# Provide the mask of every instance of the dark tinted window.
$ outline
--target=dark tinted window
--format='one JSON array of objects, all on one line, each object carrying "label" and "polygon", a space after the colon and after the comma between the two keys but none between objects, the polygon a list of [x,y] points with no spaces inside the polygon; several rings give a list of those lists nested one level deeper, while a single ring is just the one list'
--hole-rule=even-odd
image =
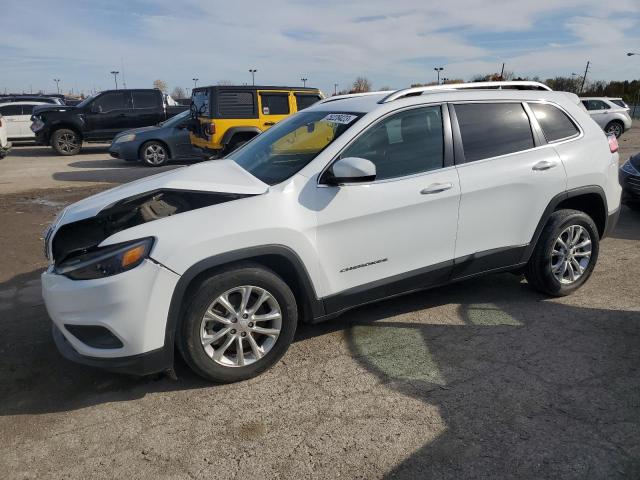
[{"label": "dark tinted window", "polygon": [[533,112],[544,134],[547,141],[550,142],[573,136],[580,132],[568,116],[558,108],[548,104],[530,103],[529,105]]},{"label": "dark tinted window", "polygon": [[295,99],[296,97],[297,110],[299,111],[309,107],[314,104],[320,100],[320,96],[316,95],[306,94],[296,94]]},{"label": "dark tinted window", "polygon": [[32,115],[34,107],[34,105],[22,105],[22,115]]},{"label": "dark tinted window", "polygon": [[96,99],[94,103],[94,108],[99,106],[98,111],[103,112],[108,112],[114,110],[124,109],[126,108],[125,104],[126,96],[125,92],[111,92],[103,95]]},{"label": "dark tinted window", "polygon": [[254,118],[256,115],[256,110],[254,104],[254,96],[253,92],[244,92],[220,91],[218,94],[218,107],[219,115],[224,118]]},{"label": "dark tinted window", "polygon": [[627,106],[625,102],[621,100],[609,100],[613,103],[621,107],[626,108],[627,108]]},{"label": "dark tinted window", "polygon": [[22,115],[22,106],[20,105],[5,105],[7,106],[0,107],[0,113],[4,116]]},{"label": "dark tinted window", "polygon": [[528,118],[522,105],[518,103],[479,104],[470,104],[454,105],[461,133],[466,163],[467,162],[503,155],[533,148],[534,144],[531,128]]},{"label": "dark tinted window", "polygon": [[285,115],[290,113],[289,105],[288,100],[288,94],[261,94],[261,96],[263,115]]},{"label": "dark tinted window", "polygon": [[582,102],[588,110],[599,110],[608,109],[611,107],[608,105],[604,102],[600,100],[583,100]]},{"label": "dark tinted window", "polygon": [[209,90],[197,90],[192,92],[191,109],[195,111],[196,116],[209,116]]},{"label": "dark tinted window", "polygon": [[435,106],[405,111],[392,116],[375,125],[362,135],[341,154],[341,158],[352,157],[358,157],[368,159],[376,165],[376,180],[395,178],[436,169],[443,167],[443,129],[441,111],[440,106]]},{"label": "dark tinted window", "polygon": [[135,109],[154,108],[159,107],[158,99],[159,97],[158,93],[154,92],[132,92],[133,102],[133,106]]}]

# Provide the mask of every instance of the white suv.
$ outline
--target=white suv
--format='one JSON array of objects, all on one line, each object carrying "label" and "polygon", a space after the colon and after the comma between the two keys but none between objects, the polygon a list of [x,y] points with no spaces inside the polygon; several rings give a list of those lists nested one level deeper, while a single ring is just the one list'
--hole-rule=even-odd
[{"label": "white suv", "polygon": [[65,209],[45,235],[50,266],[42,276],[43,297],[54,324],[54,338],[63,356],[83,363],[141,375],[172,368],[175,344],[195,372],[213,381],[228,382],[251,378],[274,364],[288,349],[299,321],[314,322],[329,319],[355,306],[409,292],[498,271],[521,271],[533,287],[550,295],[567,295],[587,281],[597,261],[599,241],[615,225],[620,203],[617,144],[590,119],[575,95],[543,90],[486,90],[457,87],[425,88],[329,98],[286,119],[225,158],[157,175],[95,195]]}]

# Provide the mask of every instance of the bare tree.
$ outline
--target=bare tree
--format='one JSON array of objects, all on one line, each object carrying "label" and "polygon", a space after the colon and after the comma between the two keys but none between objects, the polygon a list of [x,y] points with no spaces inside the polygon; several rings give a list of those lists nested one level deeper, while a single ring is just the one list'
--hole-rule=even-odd
[{"label": "bare tree", "polygon": [[370,92],[372,88],[371,82],[365,77],[357,77],[353,84],[352,88],[350,93],[359,93]]},{"label": "bare tree", "polygon": [[166,82],[165,82],[162,80],[158,79],[153,81],[153,87],[157,89],[158,89],[164,93],[166,93],[168,88]]},{"label": "bare tree", "polygon": [[172,90],[171,95],[171,97],[175,99],[182,99],[187,98],[186,91],[181,87],[177,86]]}]

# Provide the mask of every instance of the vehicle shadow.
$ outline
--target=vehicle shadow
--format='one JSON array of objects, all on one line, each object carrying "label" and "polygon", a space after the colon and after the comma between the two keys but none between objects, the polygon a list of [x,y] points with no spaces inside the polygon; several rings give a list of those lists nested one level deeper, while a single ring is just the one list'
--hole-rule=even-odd
[{"label": "vehicle shadow", "polygon": [[[10,152],[11,157],[23,157],[27,158],[40,157],[48,157],[69,158],[58,155],[51,147],[26,143],[14,144],[14,145]],[[81,152],[77,155],[88,154],[107,153],[110,144],[87,144],[83,146]]]},{"label": "vehicle shadow", "polygon": [[626,240],[640,240],[640,211],[633,210],[625,206],[622,206],[619,220],[617,225],[610,237]]}]

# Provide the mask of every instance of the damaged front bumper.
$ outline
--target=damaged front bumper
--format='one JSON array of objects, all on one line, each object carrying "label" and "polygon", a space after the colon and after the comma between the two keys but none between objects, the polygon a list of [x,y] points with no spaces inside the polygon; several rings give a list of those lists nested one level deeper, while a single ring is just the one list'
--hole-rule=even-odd
[{"label": "damaged front bumper", "polygon": [[129,271],[109,277],[89,280],[73,280],[53,272],[53,267],[42,274],[42,290],[47,311],[54,324],[54,339],[59,350],[65,357],[77,362],[123,372],[142,375],[170,368],[172,363],[173,345],[166,342],[166,325],[170,302],[179,275],[151,260],[145,260],[141,265]]}]

